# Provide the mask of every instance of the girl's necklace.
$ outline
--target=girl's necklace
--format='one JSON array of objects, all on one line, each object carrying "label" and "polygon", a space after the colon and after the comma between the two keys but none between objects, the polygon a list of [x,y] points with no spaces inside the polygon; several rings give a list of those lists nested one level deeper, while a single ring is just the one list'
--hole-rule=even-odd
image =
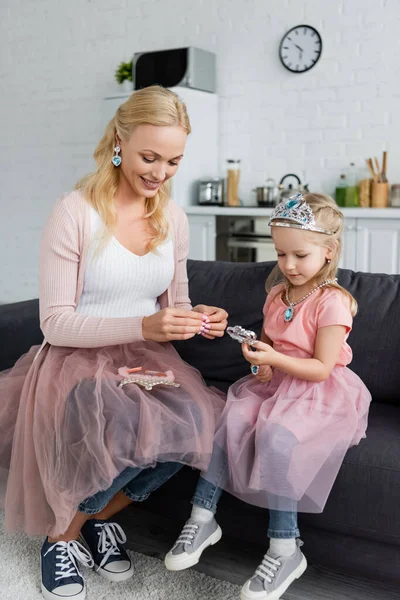
[{"label": "girl's necklace", "polygon": [[335,279],[330,279],[323,282],[297,301],[292,303],[289,298],[288,289],[286,289],[285,297],[286,301],[289,306],[284,313],[284,321],[289,322],[293,319],[294,313],[294,307],[302,302],[310,296],[319,289],[323,287],[337,282],[337,278],[333,278]]}]

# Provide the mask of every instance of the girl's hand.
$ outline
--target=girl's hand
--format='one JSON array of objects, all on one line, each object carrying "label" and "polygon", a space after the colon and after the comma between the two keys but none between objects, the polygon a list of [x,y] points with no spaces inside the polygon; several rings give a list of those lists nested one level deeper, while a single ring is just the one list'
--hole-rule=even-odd
[{"label": "girl's hand", "polygon": [[259,371],[256,377],[258,380],[264,383],[270,382],[273,376],[273,370],[271,366],[269,365],[262,365],[259,367]]},{"label": "girl's hand", "polygon": [[203,337],[213,340],[217,337],[223,337],[227,324],[228,313],[224,310],[220,308],[211,306],[203,305],[197,305],[192,310],[208,317],[208,322],[206,325],[206,331],[202,332]]},{"label": "girl's hand", "polygon": [[274,366],[278,353],[274,350],[272,346],[261,341],[257,341],[252,344],[256,349],[256,351],[251,350],[248,344],[242,344],[242,351],[245,358],[249,363],[257,366],[266,365]]},{"label": "girl's hand", "polygon": [[142,321],[142,334],[144,339],[159,342],[166,342],[176,340],[186,340],[191,338],[200,332],[205,331],[207,317],[198,312],[174,308],[165,308],[148,317],[144,317]]}]

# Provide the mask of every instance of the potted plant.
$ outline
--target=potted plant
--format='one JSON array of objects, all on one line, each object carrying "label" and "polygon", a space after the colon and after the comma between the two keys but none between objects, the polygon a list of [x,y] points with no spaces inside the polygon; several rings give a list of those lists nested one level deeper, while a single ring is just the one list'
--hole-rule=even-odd
[{"label": "potted plant", "polygon": [[133,66],[133,62],[131,61],[129,62],[121,62],[118,67],[115,73],[115,77],[118,83],[123,87],[124,91],[131,92],[133,91],[132,72]]}]

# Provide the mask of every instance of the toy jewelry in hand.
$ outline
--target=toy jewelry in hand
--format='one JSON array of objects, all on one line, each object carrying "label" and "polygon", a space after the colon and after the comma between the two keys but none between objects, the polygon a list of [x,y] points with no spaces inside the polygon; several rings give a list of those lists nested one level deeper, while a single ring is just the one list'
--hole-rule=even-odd
[{"label": "toy jewelry in hand", "polygon": [[122,387],[128,384],[135,383],[143,387],[150,392],[155,385],[165,385],[179,388],[180,384],[175,382],[175,377],[172,371],[163,372],[159,371],[145,370],[141,367],[136,367],[130,369],[125,366],[118,369],[118,374],[124,378],[119,384],[118,387]]},{"label": "toy jewelry in hand", "polygon": [[259,372],[259,366],[257,365],[253,365],[253,363],[250,367],[251,374],[252,373],[255,377]]},{"label": "toy jewelry in hand", "polygon": [[246,343],[250,345],[255,344],[253,343],[257,341],[257,337],[254,331],[244,329],[242,326],[237,325],[233,327],[228,327],[226,331],[231,337],[241,343]]}]

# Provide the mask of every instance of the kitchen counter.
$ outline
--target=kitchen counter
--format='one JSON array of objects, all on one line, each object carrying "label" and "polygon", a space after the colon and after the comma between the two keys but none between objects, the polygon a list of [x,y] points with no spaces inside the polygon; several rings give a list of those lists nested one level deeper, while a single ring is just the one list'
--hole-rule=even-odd
[{"label": "kitchen counter", "polygon": [[[272,213],[272,208],[263,208],[256,206],[228,207],[226,206],[205,206],[195,205],[191,206],[182,207],[188,215],[209,215],[216,216],[223,215],[259,217],[267,217]],[[400,208],[340,208],[345,218],[389,219],[396,219],[400,218]]]}]

